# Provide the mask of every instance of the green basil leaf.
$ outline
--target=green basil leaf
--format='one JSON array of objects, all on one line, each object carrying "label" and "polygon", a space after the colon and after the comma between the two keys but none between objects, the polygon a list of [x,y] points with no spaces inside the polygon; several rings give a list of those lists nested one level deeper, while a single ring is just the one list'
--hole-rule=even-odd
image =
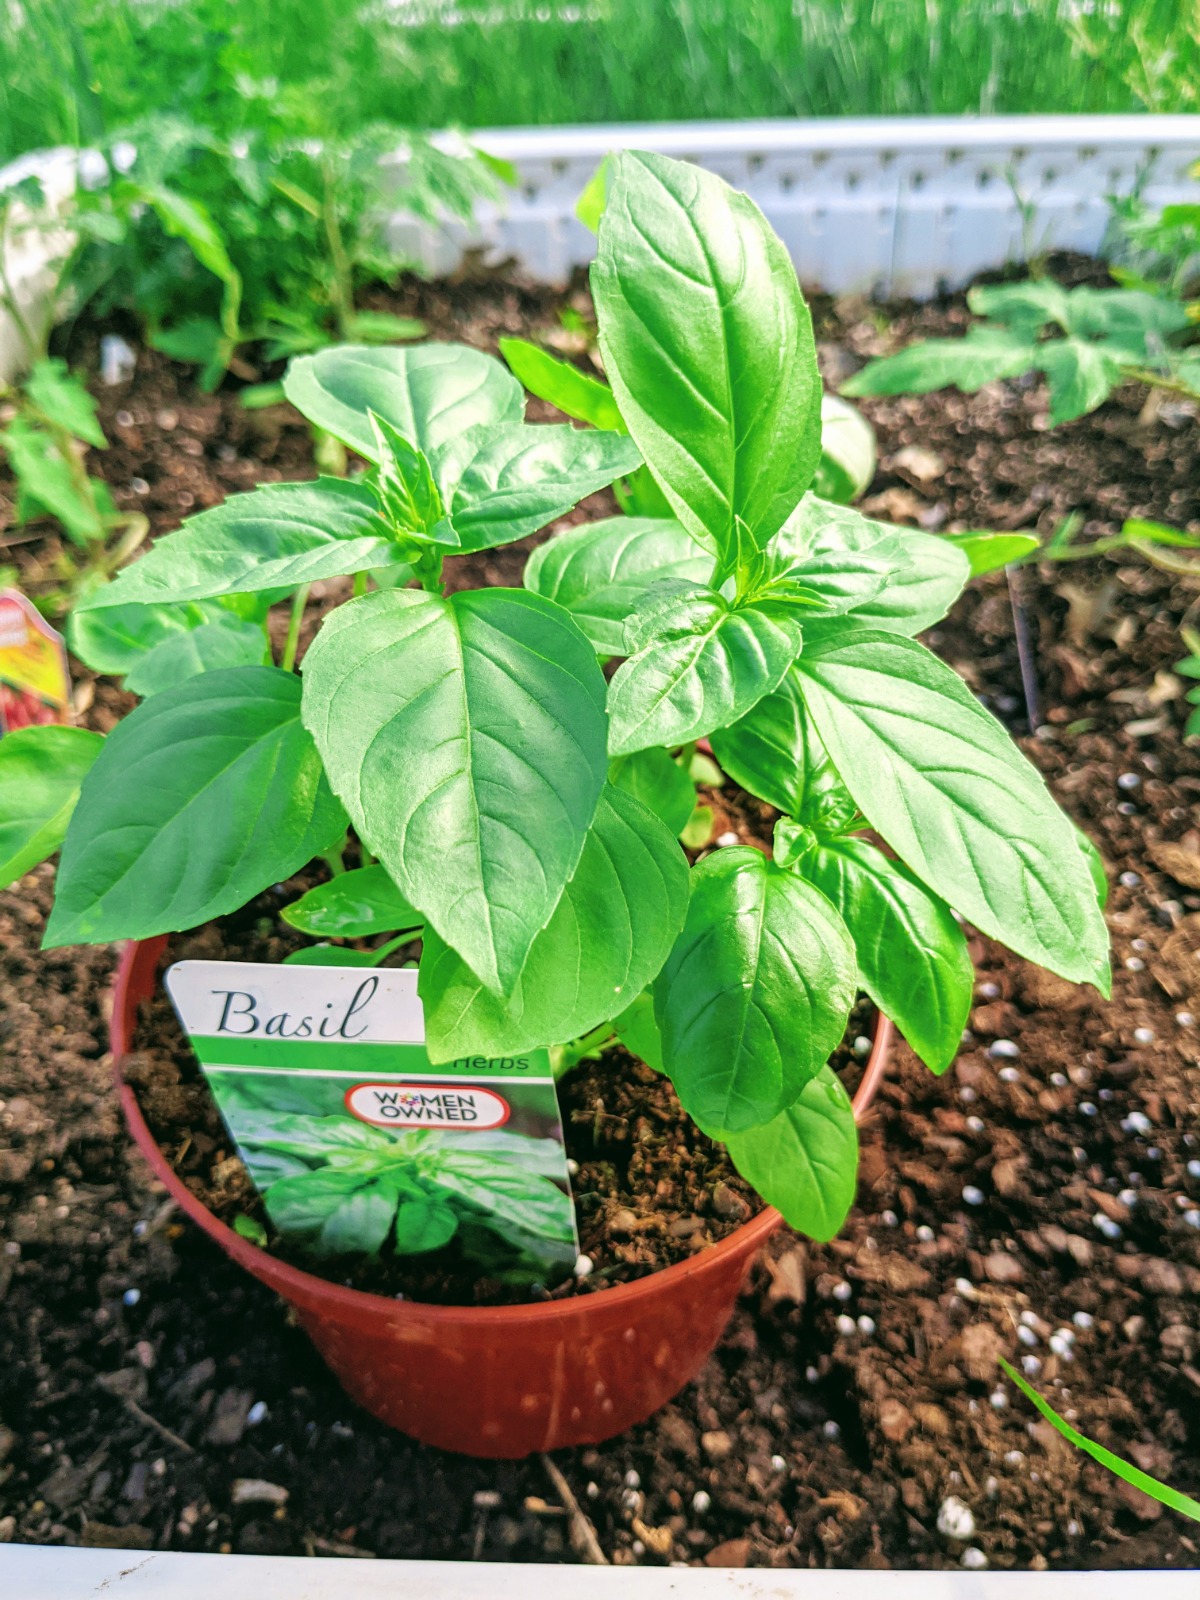
[{"label": "green basil leaf", "polygon": [[340,1155],[385,1155],[396,1150],[396,1141],[390,1133],[345,1115],[316,1117],[300,1113],[260,1111],[239,1112],[237,1138],[242,1146],[256,1151],[267,1150],[294,1156],[314,1164],[321,1164]]},{"label": "green basil leaf", "polygon": [[295,951],[284,957],[284,964],[349,967],[370,967],[376,964],[376,953],[325,944],[318,944]]},{"label": "green basil leaf", "polygon": [[205,673],[143,702],[112,731],[87,777],[63,847],[55,904],[46,932],[45,947],[151,936],[193,927],[241,906],[271,884],[286,879],[332,843],[345,828],[345,816],[326,783],[313,741],[300,722],[300,683],[294,674],[256,665]]},{"label": "green basil leaf", "polygon": [[736,1168],[766,1202],[778,1209],[791,1227],[822,1243],[839,1233],[856,1195],[858,1167],[858,1138],[851,1101],[836,1074],[825,1064],[805,1086],[796,1101],[769,1123],[729,1137],[725,1144]]},{"label": "green basil leaf", "polygon": [[502,1223],[518,1235],[524,1234],[570,1247],[575,1243],[569,1197],[546,1177],[525,1169],[515,1161],[501,1160],[465,1145],[443,1145],[430,1165],[429,1176],[440,1187],[475,1209]]},{"label": "green basil leaf", "polygon": [[1107,904],[1109,886],[1104,860],[1098,848],[1088,835],[1076,826],[1076,841],[1083,855],[1088,867],[1095,891],[1098,904],[1102,912]]},{"label": "green basil leaf", "polygon": [[386,515],[397,530],[455,546],[458,542],[452,530],[444,526],[444,508],[428,457],[372,411],[369,419],[375,439],[378,464],[374,487]]},{"label": "green basil leaf", "polygon": [[1040,540],[1034,535],[1014,533],[968,532],[941,536],[967,556],[972,578],[1022,560],[1026,556],[1039,548]]},{"label": "green basil leaf", "polygon": [[357,831],[413,906],[491,989],[510,994],[534,940],[545,926],[579,858],[606,777],[604,680],[590,646],[563,609],[523,591],[496,588],[442,597],[410,590],[380,591],[342,605],[329,616],[304,659],[304,716]]},{"label": "green basil leaf", "polygon": [[395,1216],[394,1243],[398,1254],[418,1254],[440,1249],[450,1242],[458,1228],[458,1218],[449,1207],[430,1201],[415,1201],[405,1200],[399,1206]]},{"label": "green basil leaf", "polygon": [[1151,333],[1164,336],[1180,332],[1189,327],[1191,319],[1187,305],[1177,297],[1133,289],[1101,289],[1082,284],[1070,291],[1067,298],[1068,320],[1063,324],[1069,333],[1085,338],[1094,336],[1111,337],[1134,336],[1140,340],[1144,349],[1146,335]]},{"label": "green basil leaf", "polygon": [[359,938],[421,927],[423,920],[401,893],[383,867],[374,865],[344,872],[306,892],[301,898],[282,909],[281,917],[288,924],[311,936]]},{"label": "green basil leaf", "polygon": [[862,838],[845,837],[823,842],[805,858],[801,871],[838,909],[856,945],[860,984],[878,1007],[896,1023],[913,1049],[934,1073],[944,1073],[957,1053],[973,1000],[974,973],[964,934],[947,905],[930,893],[913,873]]},{"label": "green basil leaf", "polygon": [[513,995],[505,1002],[490,992],[460,957],[433,933],[426,933],[418,986],[424,1008],[428,1051],[436,1062],[477,1054],[496,1055],[535,1048],[582,1036],[626,1007],[659,972],[683,923],[688,897],[688,864],[676,841],[658,818],[630,795],[606,786],[577,866],[545,928],[535,938]]},{"label": "green basil leaf", "polygon": [[537,530],[574,507],[579,500],[635,469],[642,459],[636,445],[622,434],[554,425],[512,424],[474,428],[459,436],[434,457],[434,471],[463,553],[511,542]]},{"label": "green basil leaf", "polygon": [[906,540],[909,531],[871,520],[848,507],[834,505],[809,493],[802,501],[767,547],[764,592],[771,593],[771,587],[787,579],[804,588],[820,605],[821,613],[843,614],[873,600],[885,589],[897,583],[914,565]]},{"label": "green basil leaf", "polygon": [[[907,528],[902,530],[904,548],[910,559],[906,568],[896,573],[875,596],[856,603],[849,612],[849,620],[857,627],[882,630],[908,636],[921,632],[945,616],[970,577],[970,566],[966,555],[946,539]],[[818,633],[832,633],[833,625],[814,617],[814,644]]]},{"label": "green basil leaf", "polygon": [[108,442],[97,419],[95,400],[79,378],[71,374],[65,361],[57,358],[43,358],[34,364],[23,384],[24,398],[52,425],[65,429],[72,435],[97,449],[106,449]]},{"label": "green basil leaf", "polygon": [[520,385],[496,359],[464,345],[433,343],[408,347],[331,346],[290,363],[283,384],[288,399],[311,421],[370,461],[377,461],[377,444],[368,413],[374,412],[432,460],[438,451],[466,430],[477,425],[521,421],[526,401]]},{"label": "green basil leaf", "polygon": [[993,319],[1033,337],[1050,322],[1066,330],[1070,324],[1070,292],[1049,277],[1032,280],[975,286],[968,292],[968,302],[973,313],[978,316]]},{"label": "green basil leaf", "polygon": [[852,940],[835,909],[819,891],[747,846],[717,850],[693,869],[691,898],[685,926],[655,986],[656,1018],[661,1032],[664,1065],[686,1110],[709,1136],[720,1139],[770,1121],[795,1100],[841,1039],[856,992],[856,964]]},{"label": "green basil leaf", "polygon": [[179,530],[158,540],[146,554],[118,574],[114,581],[87,594],[79,604],[86,611],[131,603],[180,602],[275,588],[291,589],[313,581],[398,564],[401,555],[380,516],[375,498],[365,487],[334,478],[321,478],[312,483],[272,484],[234,497],[186,522]]},{"label": "green basil leaf", "polygon": [[510,369],[526,390],[555,407],[569,417],[587,423],[596,428],[622,432],[626,431],[619,409],[607,384],[585,373],[568,361],[557,358],[526,340],[515,338],[500,338],[499,343],[500,353]]},{"label": "green basil leaf", "polygon": [[60,726],[35,726],[13,731],[0,739],[0,889],[8,886],[60,848],[84,778],[101,751],[103,736],[83,729]]},{"label": "green basil leaf", "polygon": [[847,788],[875,828],[919,877],[981,930],[1067,979],[1092,982],[1105,994],[1109,984],[1107,936],[1090,875],[1071,824],[1051,798],[1040,775],[1023,759],[1000,724],[978,704],[958,675],[913,640],[866,631],[806,652],[797,665],[809,710]]},{"label": "green basil leaf", "polygon": [[743,788],[767,801],[786,815],[826,833],[835,832],[851,821],[857,812],[806,712],[800,681],[792,669],[773,692],[759,701],[746,716],[726,729],[713,732],[712,747],[726,772]]},{"label": "green basil leaf", "polygon": [[673,746],[695,739],[734,722],[779,684],[801,647],[800,628],[788,618],[776,619],[752,605],[731,609],[720,595],[710,590],[694,590],[689,594],[669,597],[669,602],[648,617],[654,629],[647,641],[619,667],[609,686],[610,752],[614,757],[658,745]]},{"label": "green basil leaf", "polygon": [[821,408],[821,455],[813,482],[813,492],[822,499],[845,504],[857,499],[869,486],[876,471],[876,446],[874,428],[857,409],[837,396],[824,394]]},{"label": "green basil leaf", "polygon": [[397,1208],[398,1194],[396,1186],[385,1179],[363,1181],[363,1176],[343,1169],[326,1168],[276,1181],[264,1193],[265,1207],[278,1232],[300,1238],[311,1253],[323,1257],[339,1255],[378,1253],[387,1238]]},{"label": "green basil leaf", "polygon": [[648,989],[638,996],[628,1008],[613,1020],[613,1029],[630,1053],[658,1072],[663,1072],[662,1043],[654,1012],[654,998],[652,990]]},{"label": "green basil leaf", "polygon": [[761,550],[808,489],[820,455],[820,390],[810,318],[788,254],[754,203],[702,168],[654,154],[624,151],[611,157],[608,192],[591,279],[604,364],[623,418],[681,522],[698,540],[724,557],[734,544],[735,520],[740,518]]},{"label": "green basil leaf", "polygon": [[124,687],[131,692],[147,698],[205,672],[230,667],[265,664],[269,647],[262,627],[225,613],[221,619],[203,623],[192,630],[175,634],[163,640],[135,662],[125,678]]},{"label": "green basil leaf", "polygon": [[964,337],[931,340],[915,343],[893,355],[873,359],[841,387],[841,394],[853,397],[927,392],[951,386],[970,394],[992,381],[1020,375],[1035,368],[1038,358],[1031,331],[990,324],[972,325]]},{"label": "green basil leaf", "polygon": [[676,520],[669,518],[616,517],[568,528],[538,547],[527,561],[523,580],[526,588],[560,604],[569,611],[600,654],[619,655],[625,654],[624,623],[650,585],[670,577],[700,583],[707,581],[713,561]]},{"label": "green basil leaf", "polygon": [[696,789],[688,773],[660,747],[653,747],[614,760],[609,767],[609,782],[632,795],[662,820],[672,835],[677,837],[686,825],[696,805]]},{"label": "green basil leaf", "polygon": [[235,614],[218,599],[184,604],[123,604],[94,609],[74,609],[68,618],[65,631],[71,651],[94,671],[123,676],[149,652],[168,639],[187,633],[209,622],[226,620]]}]

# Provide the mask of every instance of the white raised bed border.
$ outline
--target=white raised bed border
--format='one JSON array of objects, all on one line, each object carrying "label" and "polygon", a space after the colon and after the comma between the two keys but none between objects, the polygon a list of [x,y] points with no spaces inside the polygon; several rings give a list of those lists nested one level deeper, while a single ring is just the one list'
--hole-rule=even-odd
[{"label": "white raised bed border", "polygon": [[390,219],[389,238],[434,274],[454,270],[466,249],[482,250],[492,261],[514,258],[527,275],[557,285],[592,258],[595,240],[574,216],[575,201],[603,156],[618,148],[641,148],[696,162],[752,196],[789,249],[803,283],[835,293],[867,292],[928,298],[942,287],[958,288],[979,273],[1051,248],[1097,253],[1110,223],[1109,197],[1140,191],[1151,206],[1196,199],[1200,189],[1187,170],[1200,156],[1200,115],[778,120],[479,130],[471,140],[516,166],[520,187],[497,204],[478,207],[474,227],[454,221],[437,230],[398,215]]},{"label": "white raised bed border", "polygon": [[93,1550],[9,1545],[0,1548],[0,1593],[13,1600],[211,1600],[216,1593],[266,1600],[816,1600],[1138,1600],[1152,1575],[1157,1600],[1196,1600],[1200,1579],[1196,1572],[1091,1573],[860,1572],[636,1568],[271,1557]]}]

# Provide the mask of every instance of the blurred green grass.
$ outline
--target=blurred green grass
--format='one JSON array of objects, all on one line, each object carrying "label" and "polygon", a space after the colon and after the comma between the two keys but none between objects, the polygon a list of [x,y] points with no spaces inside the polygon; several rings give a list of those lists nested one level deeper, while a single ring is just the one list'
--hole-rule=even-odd
[{"label": "blurred green grass", "polygon": [[433,127],[752,117],[1193,110],[1200,80],[1196,0],[366,0],[349,7],[344,0],[4,0],[0,5],[0,159],[53,143],[87,143],[155,111],[176,110],[226,135],[262,115],[263,104],[279,93],[305,99],[313,132],[349,132],[376,119]]}]

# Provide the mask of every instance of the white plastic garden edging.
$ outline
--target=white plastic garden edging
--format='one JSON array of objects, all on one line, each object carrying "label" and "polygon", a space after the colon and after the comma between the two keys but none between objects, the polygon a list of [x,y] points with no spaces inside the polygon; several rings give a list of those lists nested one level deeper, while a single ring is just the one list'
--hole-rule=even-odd
[{"label": "white plastic garden edging", "polygon": [[389,226],[390,239],[434,274],[451,271],[467,249],[482,250],[492,262],[512,258],[533,278],[557,285],[592,258],[595,240],[574,216],[575,201],[602,158],[611,150],[634,147],[695,161],[752,195],[790,251],[803,284],[835,293],[876,292],[922,298],[968,283],[976,274],[1054,248],[1096,253],[1110,221],[1109,197],[1140,192],[1151,206],[1196,199],[1200,191],[1187,170],[1200,156],[1200,116],[1127,116],[786,120],[480,130],[470,136],[481,148],[514,164],[520,185],[497,204],[478,207],[474,227],[454,221],[437,230],[396,213]]},{"label": "white plastic garden edging", "polygon": [[264,1600],[561,1600],[565,1594],[572,1600],[1137,1600],[1152,1575],[1158,1600],[1195,1600],[1200,1579],[1195,1572],[1107,1573],[861,1572],[636,1568],[271,1557],[92,1550],[11,1545],[0,1547],[0,1592],[9,1600],[200,1600],[210,1600],[215,1592]]},{"label": "white plastic garden edging", "polygon": [[[42,185],[45,209],[36,214],[21,202],[13,203],[0,239],[5,282],[35,340],[40,339],[53,312],[52,300],[58,277],[54,264],[68,252],[73,238],[60,220],[74,191],[77,160],[74,150],[63,149],[31,153],[0,169],[0,193],[28,177],[37,177]],[[31,359],[16,321],[0,306],[0,383],[10,380]]]}]

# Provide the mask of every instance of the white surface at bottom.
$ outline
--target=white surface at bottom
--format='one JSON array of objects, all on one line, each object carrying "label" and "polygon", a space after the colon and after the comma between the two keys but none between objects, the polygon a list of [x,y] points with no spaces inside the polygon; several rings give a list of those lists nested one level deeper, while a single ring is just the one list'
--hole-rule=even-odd
[{"label": "white surface at bottom", "polygon": [[1151,1581],[1156,1600],[1199,1600],[1200,1572],[1082,1573],[855,1572],[630,1568],[205,1555],[10,1545],[0,1547],[0,1596],[8,1600],[208,1600],[220,1593],[232,1600],[498,1600],[747,1600],[1005,1600],[1136,1600]]}]

